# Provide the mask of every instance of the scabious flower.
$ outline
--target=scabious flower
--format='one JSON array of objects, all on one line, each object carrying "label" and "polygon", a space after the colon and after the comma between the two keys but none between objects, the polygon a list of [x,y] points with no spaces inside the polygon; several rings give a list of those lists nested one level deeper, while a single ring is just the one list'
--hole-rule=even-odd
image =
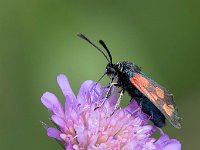
[{"label": "scabious flower", "polygon": [[98,105],[102,103],[105,98],[105,94],[108,89],[90,80],[84,82],[81,86],[77,96],[75,96],[65,75],[61,74],[57,76],[57,81],[66,99],[64,109],[56,96],[50,92],[46,92],[42,95],[41,100],[44,105],[52,114],[51,119],[56,125],[56,127],[47,127],[47,135],[61,142],[66,150],[121,150],[181,150],[181,145],[179,141],[175,139],[171,139],[165,134],[161,130],[161,134],[159,139],[152,138],[151,135],[158,130],[154,125],[147,124],[149,123],[149,117],[143,113],[138,105],[133,98],[129,105],[122,109],[119,109],[112,114],[113,109],[117,100],[117,92],[112,91],[111,95],[101,107],[97,108]]}]

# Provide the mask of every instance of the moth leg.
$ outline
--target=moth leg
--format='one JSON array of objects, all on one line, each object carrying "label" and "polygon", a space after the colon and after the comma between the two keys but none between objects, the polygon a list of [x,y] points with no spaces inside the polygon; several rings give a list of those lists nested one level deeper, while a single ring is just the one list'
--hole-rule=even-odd
[{"label": "moth leg", "polygon": [[103,100],[101,104],[96,107],[95,110],[101,107],[102,105],[103,107],[103,105],[107,99],[111,94],[111,91],[113,86],[117,86],[119,84],[115,83],[110,83],[108,91],[106,94],[106,96],[104,100]]},{"label": "moth leg", "polygon": [[111,112],[110,116],[113,115],[113,114],[118,108],[120,104],[122,98],[124,94],[124,90],[122,89],[120,93],[120,95],[114,108],[112,114]]},{"label": "moth leg", "polygon": [[106,98],[107,98],[111,95],[111,91],[113,86],[118,86],[118,83],[110,83],[110,85],[107,93],[106,94]]}]

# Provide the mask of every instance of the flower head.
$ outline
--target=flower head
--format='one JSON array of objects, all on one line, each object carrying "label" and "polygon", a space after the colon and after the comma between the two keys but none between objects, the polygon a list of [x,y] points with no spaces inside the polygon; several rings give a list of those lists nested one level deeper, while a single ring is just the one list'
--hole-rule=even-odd
[{"label": "flower head", "polygon": [[180,142],[175,139],[170,139],[167,135],[162,132],[159,139],[152,138],[151,135],[158,129],[154,126],[148,124],[149,120],[148,116],[142,113],[140,108],[133,98],[129,105],[122,109],[118,109],[114,114],[110,116],[117,100],[117,93],[113,91],[111,95],[102,106],[101,108],[95,109],[105,98],[105,94],[108,89],[94,82],[89,80],[84,82],[81,86],[77,96],[75,96],[65,75],[62,74],[57,76],[57,81],[66,99],[64,109],[57,97],[53,94],[49,92],[44,93],[41,98],[42,103],[50,110],[52,114],[51,119],[56,125],[56,127],[48,127],[47,132],[48,136],[54,138],[59,141],[63,144],[66,150],[83,150],[87,149],[92,150],[143,150],[180,150],[181,146]]}]

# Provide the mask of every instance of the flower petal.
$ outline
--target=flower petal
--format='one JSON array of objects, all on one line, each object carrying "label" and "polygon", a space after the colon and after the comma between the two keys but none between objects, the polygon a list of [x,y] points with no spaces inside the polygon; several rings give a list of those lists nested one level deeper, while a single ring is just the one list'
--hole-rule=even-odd
[{"label": "flower petal", "polygon": [[69,82],[67,78],[64,74],[59,74],[57,77],[57,83],[58,83],[60,88],[61,88],[62,91],[64,96],[66,97],[69,93],[74,97],[75,97],[75,96],[70,86]]},{"label": "flower petal", "polygon": [[87,103],[89,104],[94,103],[98,101],[102,100],[102,98],[106,96],[104,94],[106,90],[106,87],[101,86],[100,84],[90,80],[88,80],[83,83],[82,84],[80,88],[79,92],[77,96],[78,102],[78,104],[82,104],[86,102]]},{"label": "flower petal", "polygon": [[162,135],[161,136],[157,141],[155,144],[159,147],[164,149],[167,150],[181,150],[181,144],[178,140],[174,139],[170,139],[168,135],[164,134]]},{"label": "flower petal", "polygon": [[76,97],[73,92],[70,86],[69,82],[67,78],[64,74],[59,74],[57,77],[57,82],[59,85],[60,89],[61,89],[63,94],[66,98],[65,105],[65,110],[66,112],[70,112],[72,108],[72,106],[74,106],[75,101],[76,103]]},{"label": "flower petal", "polygon": [[115,93],[111,95],[107,100],[111,108],[113,107],[113,109],[116,104],[118,99],[118,97],[117,93]]},{"label": "flower petal", "polygon": [[174,139],[173,139],[169,140],[169,141],[164,147],[165,150],[181,150],[181,144],[178,140]]},{"label": "flower petal", "polygon": [[139,106],[137,102],[133,99],[132,99],[129,104],[129,106],[128,104],[125,108],[130,114],[134,114],[138,109],[139,111]]},{"label": "flower petal", "polygon": [[51,118],[53,121],[54,122],[59,126],[62,128],[64,128],[65,124],[65,121],[61,118],[55,115],[52,115]]},{"label": "flower petal", "polygon": [[156,131],[156,127],[151,125],[144,125],[146,126],[142,126],[140,129],[139,127],[137,133],[139,138],[149,137],[151,135]]},{"label": "flower petal", "polygon": [[90,96],[90,90],[94,84],[94,83],[96,83],[91,80],[86,80],[88,81],[83,82],[81,86],[77,96],[78,104],[82,104],[87,100],[89,100]]},{"label": "flower petal", "polygon": [[126,106],[125,109],[127,111],[133,116],[136,118],[137,117],[141,118],[139,119],[142,120],[142,124],[144,125],[148,124],[149,120],[149,116],[146,114],[142,112],[141,108],[138,104],[135,99],[132,99],[129,104],[129,105]]},{"label": "flower petal", "polygon": [[65,150],[73,150],[73,148],[72,141],[69,141],[69,143],[65,145]]},{"label": "flower petal", "polygon": [[111,95],[105,102],[103,106],[103,108],[104,108],[106,113],[109,115],[112,113],[116,104],[118,97],[117,93],[115,93]]},{"label": "flower petal", "polygon": [[156,143],[159,144],[161,144],[168,140],[169,140],[169,136],[166,134],[162,134],[159,139],[158,139]]},{"label": "flower petal", "polygon": [[46,107],[55,114],[61,117],[64,117],[64,113],[63,108],[61,104],[55,95],[49,92],[46,92],[42,95],[41,100],[42,102],[45,106]]},{"label": "flower petal", "polygon": [[75,98],[74,93],[69,92],[67,93],[66,94],[65,107],[65,113],[70,113],[74,106],[75,106],[76,100],[76,96]]},{"label": "flower petal", "polygon": [[55,128],[49,127],[47,130],[47,134],[48,136],[56,139],[60,141],[62,141],[62,139],[60,137],[61,131],[59,131],[59,130]]}]

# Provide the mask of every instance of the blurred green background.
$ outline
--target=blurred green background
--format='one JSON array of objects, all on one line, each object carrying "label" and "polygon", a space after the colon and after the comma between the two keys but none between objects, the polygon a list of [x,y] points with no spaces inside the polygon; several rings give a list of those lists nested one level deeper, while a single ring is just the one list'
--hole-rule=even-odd
[{"label": "blurred green background", "polygon": [[[51,150],[60,149],[56,142],[46,136],[46,133],[41,125],[40,121],[49,122],[49,113],[40,102],[40,96],[47,90],[54,92],[64,103],[64,99],[56,83],[56,75],[60,73],[65,73],[69,78],[73,89],[77,94],[80,84],[85,80],[90,79],[97,80],[103,73],[105,68],[106,62],[105,58],[90,45],[76,36],[76,32],[82,32],[98,44],[99,39],[104,39],[112,53],[115,62],[123,60],[127,60],[132,61],[141,66],[144,72],[152,78],[169,89],[174,95],[179,109],[179,113],[182,118],[182,129],[178,130],[169,125],[164,129],[172,138],[176,138],[180,140],[184,149],[199,149],[200,107],[200,79],[200,71],[199,67],[200,63],[200,2],[192,0],[185,1],[171,0],[166,1],[152,0],[141,1],[129,0],[125,1],[119,0],[103,0],[99,1],[91,0],[76,1],[62,0],[0,0],[0,121],[0,150],[21,150],[26,149],[33,150],[37,149],[42,150],[46,149]],[[108,83],[108,79],[104,78],[101,83],[104,84]],[[124,101],[124,105],[130,100],[126,97]]]}]

